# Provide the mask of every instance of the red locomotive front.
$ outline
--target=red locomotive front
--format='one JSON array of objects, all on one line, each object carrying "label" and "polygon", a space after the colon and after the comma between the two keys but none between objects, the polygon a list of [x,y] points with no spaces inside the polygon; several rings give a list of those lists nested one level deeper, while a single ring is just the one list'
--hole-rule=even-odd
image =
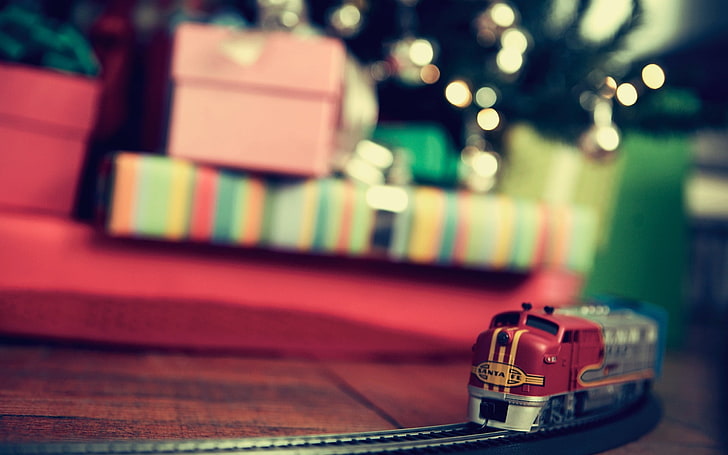
[{"label": "red locomotive front", "polygon": [[[473,348],[473,361],[469,384],[470,403],[469,414],[472,421],[494,427],[524,431],[566,423],[622,400],[624,394],[620,387],[615,388],[614,384],[651,378],[654,357],[645,356],[645,362],[634,362],[634,358],[611,364],[604,359],[613,351],[605,341],[605,327],[622,326],[627,320],[622,313],[610,317],[607,310],[600,316],[588,316],[545,308],[543,312],[530,311],[530,305],[524,303],[524,310],[502,313],[494,317],[488,330],[480,334]],[[628,325],[637,327],[643,341],[649,337],[646,319],[633,314]]]}]

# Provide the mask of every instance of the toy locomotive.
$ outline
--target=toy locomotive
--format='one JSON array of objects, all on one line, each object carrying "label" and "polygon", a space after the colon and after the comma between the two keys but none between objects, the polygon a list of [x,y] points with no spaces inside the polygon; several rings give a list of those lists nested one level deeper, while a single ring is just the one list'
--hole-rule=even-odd
[{"label": "toy locomotive", "polygon": [[639,305],[623,306],[589,305],[557,310],[550,306],[538,312],[525,302],[522,311],[503,312],[493,317],[490,327],[479,335],[473,347],[473,360],[469,383],[469,417],[471,421],[490,427],[521,431],[533,431],[579,422],[598,416],[612,414],[636,402],[648,392],[652,381],[658,375],[662,355],[661,320],[659,310]]}]

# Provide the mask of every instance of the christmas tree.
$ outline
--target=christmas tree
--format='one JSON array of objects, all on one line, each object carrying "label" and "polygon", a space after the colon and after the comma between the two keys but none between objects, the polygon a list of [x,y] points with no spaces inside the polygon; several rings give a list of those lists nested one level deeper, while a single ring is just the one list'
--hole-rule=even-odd
[{"label": "christmas tree", "polygon": [[[629,75],[630,63],[619,60],[619,52],[625,49],[625,39],[639,26],[642,9],[639,1],[632,1],[627,15],[610,36],[595,42],[583,33],[584,22],[596,1],[565,2],[537,0],[497,1],[433,1],[327,2],[314,0],[309,3],[311,18],[318,25],[343,36],[354,55],[372,68],[380,81],[378,87],[382,119],[435,120],[447,126],[457,144],[464,146],[480,111],[492,109],[481,114],[480,129],[494,132],[487,135],[496,140],[502,125],[507,122],[528,121],[545,133],[573,141],[593,123],[593,111],[598,98],[609,99],[614,95],[617,81]],[[333,27],[332,15],[346,6],[360,9],[361,26],[355,31]],[[418,61],[416,46],[432,48],[432,58]],[[447,88],[454,82],[452,98],[447,100]],[[401,49],[408,46],[408,52],[403,57]]]}]

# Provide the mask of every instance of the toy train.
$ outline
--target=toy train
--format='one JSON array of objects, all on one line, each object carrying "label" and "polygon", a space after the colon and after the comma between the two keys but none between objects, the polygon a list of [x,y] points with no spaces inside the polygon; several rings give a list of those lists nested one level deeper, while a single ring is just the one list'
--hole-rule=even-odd
[{"label": "toy train", "polygon": [[533,431],[565,425],[616,412],[644,397],[659,372],[662,355],[662,327],[664,312],[645,305],[588,305],[556,310],[550,306],[538,311],[525,302],[522,311],[505,312],[495,315],[488,329],[479,335],[473,347],[473,360],[469,383],[469,420],[485,426],[516,431]]}]

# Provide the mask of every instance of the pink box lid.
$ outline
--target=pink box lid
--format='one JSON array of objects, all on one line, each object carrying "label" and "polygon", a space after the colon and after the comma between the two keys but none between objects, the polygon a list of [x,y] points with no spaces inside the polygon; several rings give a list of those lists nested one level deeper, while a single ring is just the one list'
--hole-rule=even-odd
[{"label": "pink box lid", "polygon": [[22,65],[0,64],[0,115],[8,116],[17,120],[40,122],[69,129],[79,133],[84,133],[92,127],[95,121],[100,84],[98,80],[82,76],[72,75],[45,69]]},{"label": "pink box lid", "polygon": [[229,27],[191,23],[183,23],[177,28],[173,53],[172,74],[176,80],[192,80],[288,90],[335,97],[340,93],[344,73],[345,49],[342,41],[330,37],[298,34],[288,32],[235,29]]}]

